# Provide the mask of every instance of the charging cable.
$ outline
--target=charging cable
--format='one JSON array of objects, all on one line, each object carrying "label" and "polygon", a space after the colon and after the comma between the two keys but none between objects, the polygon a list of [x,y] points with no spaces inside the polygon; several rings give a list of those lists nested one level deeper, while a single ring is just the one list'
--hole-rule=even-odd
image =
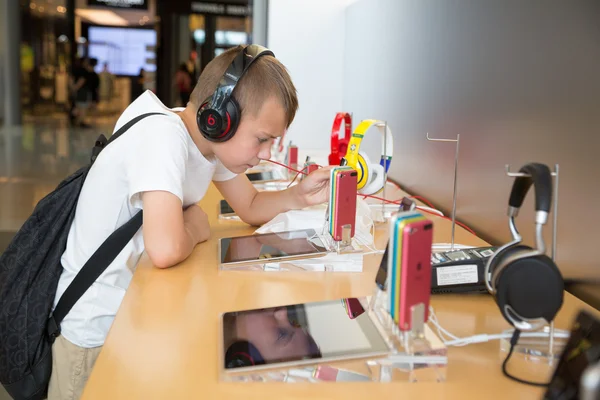
[{"label": "charging cable", "polygon": [[[432,214],[438,216],[447,220],[451,220],[451,218],[447,217],[440,211],[434,208],[431,203],[421,196],[411,196],[411,198],[417,199],[422,201],[426,203],[430,207],[421,206],[417,206],[418,209],[426,213]],[[294,182],[296,178],[299,174],[308,175],[307,173],[302,170],[306,169],[298,170],[290,167],[286,165],[273,160],[265,160],[267,161],[285,168],[298,174],[296,176],[290,185]],[[367,195],[358,193],[356,194],[364,197],[362,198],[372,198],[386,203],[399,205],[401,200],[388,200],[377,196],[371,195]],[[468,231],[475,236],[478,236],[472,229],[463,223],[455,221],[456,224],[462,227]],[[318,168],[322,168],[323,166],[317,165]]]},{"label": "charging cable", "polygon": [[520,336],[524,336],[528,333],[523,333],[519,330],[515,329],[511,337],[510,342],[510,348],[508,353],[502,365],[502,371],[505,376],[517,382],[533,386],[542,387],[549,387],[549,382],[546,383],[542,382],[535,382],[524,380],[515,376],[511,374],[507,371],[507,365],[509,360],[512,355],[514,348],[519,340]]},{"label": "charging cable", "polygon": [[[514,337],[514,333],[484,334],[479,334],[468,337],[458,337],[451,333],[441,326],[439,322],[432,306],[428,307],[430,312],[429,322],[434,325],[440,338],[445,345],[449,347],[451,346],[460,347],[472,344],[483,343],[493,340],[508,339],[512,339]],[[520,337],[533,338],[549,338],[549,332],[519,332]],[[570,334],[568,331],[556,329],[555,328],[554,333],[555,338],[568,338]]]},{"label": "charging cable", "polygon": [[[549,338],[550,332],[522,332],[516,328],[512,333],[488,334],[480,334],[468,337],[461,338],[451,333],[441,326],[439,322],[432,306],[429,307],[430,314],[428,322],[432,323],[436,327],[438,335],[444,344],[449,347],[450,346],[462,347],[470,344],[483,343],[493,340],[506,339],[510,339],[510,348],[508,353],[502,364],[502,371],[504,375],[510,379],[523,384],[540,387],[547,387],[550,383],[536,382],[528,381],[514,376],[508,372],[507,365],[513,353],[515,347],[520,337],[533,338]],[[564,330],[554,329],[554,337],[568,339],[571,333]]]}]

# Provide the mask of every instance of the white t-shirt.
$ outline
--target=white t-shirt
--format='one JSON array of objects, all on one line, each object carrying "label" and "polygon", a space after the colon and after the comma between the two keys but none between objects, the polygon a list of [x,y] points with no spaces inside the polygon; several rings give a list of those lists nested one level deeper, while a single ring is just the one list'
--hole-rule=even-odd
[{"label": "white t-shirt", "polygon": [[[138,115],[151,112],[161,112],[167,115],[148,116],[137,123],[103,150],[96,160],[87,177],[79,198],[73,223],[70,229],[66,249],[61,259],[64,270],[60,276],[54,306],[84,264],[110,234],[133,217],[142,207],[140,194],[145,191],[168,191],[181,199],[184,206],[196,203],[203,198],[211,180],[224,181],[237,176],[222,165],[216,158],[208,159],[203,156],[192,140],[182,120],[174,112],[182,109],[168,109],[151,91],[146,91],[125,110],[115,126],[115,131]],[[114,261],[78,301],[61,323],[61,332],[67,340],[81,347],[94,347],[103,345],[104,341],[131,280],[133,273],[145,246],[141,228]]]}]

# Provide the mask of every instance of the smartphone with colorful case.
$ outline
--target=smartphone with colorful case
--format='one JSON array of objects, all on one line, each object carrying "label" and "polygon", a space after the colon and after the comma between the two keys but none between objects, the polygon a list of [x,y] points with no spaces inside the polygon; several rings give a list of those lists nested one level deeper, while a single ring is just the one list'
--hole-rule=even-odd
[{"label": "smartphone with colorful case", "polygon": [[400,265],[399,283],[397,281],[399,298],[397,304],[397,324],[400,330],[407,331],[412,330],[413,307],[419,304],[423,304],[423,322],[427,321],[428,316],[431,288],[431,256],[433,237],[433,223],[429,219],[405,220],[400,222],[398,233],[403,236],[401,254],[397,254]]},{"label": "smartphone with colorful case", "polygon": [[389,276],[387,284],[388,300],[388,309],[392,318],[397,324],[398,320],[398,304],[400,297],[400,285],[402,269],[401,270],[402,241],[403,243],[402,227],[408,222],[412,222],[426,219],[422,214],[416,211],[410,212],[393,213],[390,223],[388,258],[388,274]]},{"label": "smartphone with colorful case", "polygon": [[[384,291],[388,291],[388,272],[389,256],[388,258],[389,250],[389,244],[390,240],[388,238],[388,243],[383,254],[376,276],[376,284],[380,290]],[[417,211],[409,210],[403,210],[401,207],[396,216],[398,218],[418,215]]]},{"label": "smartphone with colorful case", "polygon": [[[339,241],[352,238],[355,233],[355,225],[357,201],[357,171],[350,167],[336,167],[331,170],[330,177],[329,221],[329,232],[335,241]],[[349,228],[349,237],[344,239],[343,235],[345,225]]]},{"label": "smartphone with colorful case", "polygon": [[365,311],[362,305],[359,300],[360,299],[354,298],[346,298],[342,299],[342,303],[345,309],[347,314],[350,319],[354,319],[363,314]]}]

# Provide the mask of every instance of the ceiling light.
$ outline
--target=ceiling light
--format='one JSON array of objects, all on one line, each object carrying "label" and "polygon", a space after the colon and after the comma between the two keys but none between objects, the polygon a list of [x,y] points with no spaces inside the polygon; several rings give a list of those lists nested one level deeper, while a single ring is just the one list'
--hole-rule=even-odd
[{"label": "ceiling light", "polygon": [[100,25],[127,26],[129,22],[115,13],[111,11],[103,10],[81,9],[77,9],[75,12],[77,15],[90,21]]}]

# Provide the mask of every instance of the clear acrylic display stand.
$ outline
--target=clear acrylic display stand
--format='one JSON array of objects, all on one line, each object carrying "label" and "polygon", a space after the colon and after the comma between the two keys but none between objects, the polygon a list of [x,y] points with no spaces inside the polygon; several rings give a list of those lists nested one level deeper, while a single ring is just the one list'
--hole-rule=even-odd
[{"label": "clear acrylic display stand", "polygon": [[276,368],[250,372],[237,372],[220,370],[220,380],[227,382],[308,382],[312,383],[329,382],[377,382],[381,383],[398,382],[445,382],[448,361],[447,349],[443,343],[427,325],[423,323],[424,309],[422,304],[416,307],[413,313],[413,330],[409,332],[401,332],[396,328],[385,308],[386,300],[386,292],[378,291],[375,296],[362,300],[365,304],[365,312],[384,339],[389,349],[389,353],[375,357],[366,357],[350,360],[299,365],[283,368]]},{"label": "clear acrylic display stand", "polygon": [[[554,325],[554,320],[550,323],[539,330],[540,333],[546,333],[546,337],[536,338],[524,338],[522,335],[514,349],[513,359],[516,355],[521,355],[525,361],[529,361],[546,364],[552,368],[558,360],[566,343],[567,339],[556,337]],[[559,179],[559,165],[555,164],[552,176],[554,178],[553,193],[553,213],[552,242],[550,258],[555,262],[556,258],[557,234]],[[504,353],[508,352],[510,348],[510,339],[502,339],[500,342],[500,350]],[[523,173],[510,171],[510,165],[505,166],[507,176],[512,177],[529,176]],[[511,329],[504,332],[511,334],[515,331]]]},{"label": "clear acrylic display stand", "polygon": [[378,380],[383,382],[394,381],[406,381],[413,382],[426,381],[442,382],[446,380],[446,373],[448,361],[446,346],[434,332],[427,325],[425,319],[425,307],[422,303],[412,307],[412,318],[411,322],[412,330],[402,332],[394,322],[387,308],[388,293],[377,288],[371,300],[370,310],[376,323],[387,339],[389,345],[394,351],[386,358],[369,361],[372,368],[378,367],[379,373]]}]

